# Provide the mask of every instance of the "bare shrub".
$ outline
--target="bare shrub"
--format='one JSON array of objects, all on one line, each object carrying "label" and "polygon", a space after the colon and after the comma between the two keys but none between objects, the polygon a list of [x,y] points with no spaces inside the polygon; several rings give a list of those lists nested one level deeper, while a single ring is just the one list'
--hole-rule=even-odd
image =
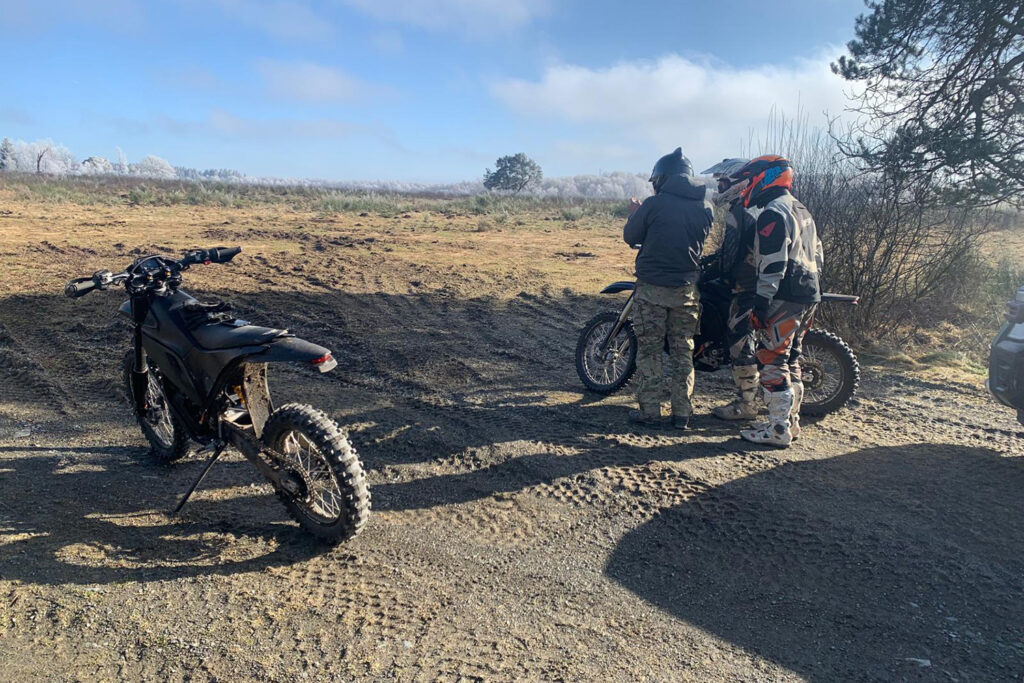
[{"label": "bare shrub", "polygon": [[827,290],[860,295],[861,305],[824,307],[820,314],[832,328],[857,341],[884,340],[898,343],[910,340],[921,326],[930,326],[950,315],[950,306],[974,296],[966,265],[974,259],[979,238],[990,228],[988,213],[942,205],[939,189],[925,178],[901,172],[900,167],[866,171],[842,152],[840,143],[829,132],[809,126],[805,115],[792,119],[774,115],[762,136],[749,142],[752,154],[775,153],[786,155],[797,169],[794,193],[808,208],[815,218],[825,251],[823,285]]}]

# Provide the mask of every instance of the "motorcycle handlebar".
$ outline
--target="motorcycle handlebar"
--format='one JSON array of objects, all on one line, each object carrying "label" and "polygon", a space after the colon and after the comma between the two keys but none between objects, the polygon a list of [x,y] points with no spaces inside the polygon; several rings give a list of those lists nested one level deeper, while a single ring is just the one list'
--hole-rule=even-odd
[{"label": "motorcycle handlebar", "polygon": [[196,251],[188,255],[183,261],[188,264],[211,263],[218,263],[218,264],[230,262],[236,255],[242,251],[242,247],[217,247],[208,249]]},{"label": "motorcycle handlebar", "polygon": [[[215,247],[204,250],[199,250],[186,254],[184,258],[176,263],[165,260],[165,278],[187,269],[190,265],[205,263],[228,263],[238,254],[242,251],[242,247]],[[98,288],[105,289],[111,285],[120,283],[130,279],[136,282],[131,270],[115,275],[107,271],[100,271],[89,277],[76,278],[68,282],[64,291],[66,297],[73,298],[78,298]],[[144,282],[164,282],[164,277],[158,276],[154,279],[153,273],[144,278]]]},{"label": "motorcycle handlebar", "polygon": [[66,297],[73,298],[78,298],[94,290],[98,286],[93,277],[86,277],[84,278],[77,278],[68,282],[64,291]]}]

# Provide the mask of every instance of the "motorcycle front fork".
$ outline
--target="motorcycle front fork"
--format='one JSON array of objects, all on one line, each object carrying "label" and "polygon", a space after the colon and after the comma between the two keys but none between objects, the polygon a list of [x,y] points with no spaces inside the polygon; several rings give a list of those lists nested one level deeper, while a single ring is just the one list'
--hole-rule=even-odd
[{"label": "motorcycle front fork", "polygon": [[627,320],[629,319],[634,303],[634,294],[631,293],[623,307],[615,324],[598,349],[602,353],[606,352],[610,343],[618,334]]},{"label": "motorcycle front fork", "polygon": [[141,413],[148,410],[147,396],[149,383],[146,353],[142,343],[142,334],[140,326],[136,326],[133,337],[134,353],[134,362],[131,375],[132,398],[136,407]]}]

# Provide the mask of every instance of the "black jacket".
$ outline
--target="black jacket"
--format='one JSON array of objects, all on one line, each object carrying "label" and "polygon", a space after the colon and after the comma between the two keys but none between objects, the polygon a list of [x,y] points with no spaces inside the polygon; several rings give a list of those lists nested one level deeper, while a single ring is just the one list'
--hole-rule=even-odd
[{"label": "black jacket", "polygon": [[756,291],[758,280],[758,275],[754,255],[754,241],[756,217],[743,206],[742,200],[735,200],[726,215],[723,241],[720,253],[720,267],[722,276],[732,288],[734,293],[752,293]]},{"label": "black jacket", "polygon": [[636,274],[639,281],[658,286],[674,287],[697,282],[700,274],[699,260],[712,222],[713,209],[708,197],[708,188],[685,176],[673,176],[667,179],[657,194],[645,200],[640,208],[632,214],[625,225],[623,236],[626,243],[632,245],[643,244],[636,259]]}]

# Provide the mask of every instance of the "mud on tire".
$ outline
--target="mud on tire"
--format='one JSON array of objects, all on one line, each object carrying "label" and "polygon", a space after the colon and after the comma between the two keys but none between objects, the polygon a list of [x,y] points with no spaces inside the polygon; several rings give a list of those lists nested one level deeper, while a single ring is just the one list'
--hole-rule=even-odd
[{"label": "mud on tire", "polygon": [[324,413],[304,404],[291,403],[280,407],[271,414],[264,428],[262,439],[267,446],[291,459],[297,457],[297,468],[303,470],[310,484],[304,498],[300,499],[281,491],[277,493],[292,517],[307,531],[332,545],[355,537],[366,524],[370,511],[370,494],[362,464],[343,430]]},{"label": "mud on tire", "polygon": [[[822,329],[810,329],[804,337],[801,364],[805,388],[804,398],[800,411],[801,415],[814,417],[827,415],[840,409],[853,397],[859,385],[860,369],[856,356],[850,347],[838,336]],[[812,391],[816,386],[820,390],[816,392]]]},{"label": "mud on tire", "polygon": [[625,321],[615,341],[626,343],[615,362],[607,365],[614,370],[607,375],[601,374],[605,368],[595,354],[595,345],[599,345],[618,320],[619,312],[607,311],[597,315],[587,322],[580,334],[575,353],[575,358],[577,373],[588,390],[600,394],[607,395],[619,390],[629,382],[636,369],[637,340],[631,321]]},{"label": "mud on tire", "polygon": [[131,377],[135,359],[134,349],[129,349],[125,355],[122,365],[122,384],[129,407],[150,445],[149,456],[159,464],[169,464],[187,455],[190,447],[190,440],[185,427],[167,404],[167,399],[157,369],[149,362],[150,386],[147,396],[150,403],[162,403],[161,409],[166,415],[166,422],[162,422],[151,415],[140,414],[134,402]]}]

